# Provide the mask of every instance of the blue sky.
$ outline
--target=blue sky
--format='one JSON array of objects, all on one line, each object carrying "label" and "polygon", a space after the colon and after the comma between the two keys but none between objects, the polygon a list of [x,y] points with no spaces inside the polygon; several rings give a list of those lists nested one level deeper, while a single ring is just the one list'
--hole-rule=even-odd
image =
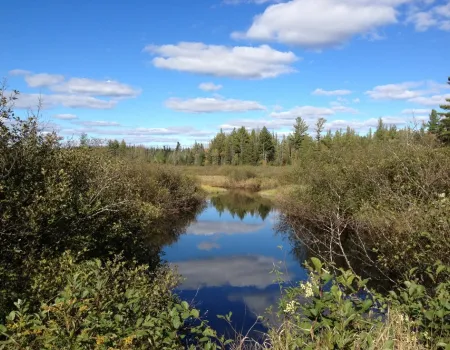
[{"label": "blue sky", "polygon": [[326,127],[333,130],[349,125],[364,133],[382,116],[386,122],[401,126],[427,118],[427,114],[450,96],[450,86],[445,84],[449,74],[450,40],[450,2],[441,0],[234,0],[98,1],[19,0],[2,5],[4,33],[1,39],[0,76],[7,79],[8,89],[19,89],[22,95],[16,102],[17,110],[35,109],[40,96],[42,103],[42,117],[48,128],[55,128],[62,136],[78,138],[82,131],[93,137],[125,139],[127,143],[140,144],[171,145],[179,141],[184,145],[206,141],[221,127],[225,130],[243,125],[247,127],[266,126],[281,134],[290,130],[295,118],[301,115],[311,126],[319,116],[327,119]]}]

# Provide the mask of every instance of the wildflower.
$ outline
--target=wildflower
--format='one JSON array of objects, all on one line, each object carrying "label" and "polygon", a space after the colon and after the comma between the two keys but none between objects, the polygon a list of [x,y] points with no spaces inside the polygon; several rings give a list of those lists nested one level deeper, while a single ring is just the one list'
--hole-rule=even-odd
[{"label": "wildflower", "polygon": [[81,307],[80,305],[79,312],[81,313],[89,308],[87,307],[89,306],[83,305]]},{"label": "wildflower", "polygon": [[133,341],[134,337],[134,335],[130,336],[129,336],[124,339],[124,344],[127,345],[131,345]]},{"label": "wildflower", "polygon": [[299,303],[296,301],[291,301],[289,302],[288,302],[284,311],[287,314],[294,314],[296,312],[296,308]]},{"label": "wildflower", "polygon": [[301,284],[301,289],[303,290],[305,297],[309,298],[309,297],[314,297],[313,286],[310,282],[306,282],[306,283]]},{"label": "wildflower", "polygon": [[103,344],[104,343],[106,339],[105,336],[97,336],[96,339],[96,344],[99,345]]}]

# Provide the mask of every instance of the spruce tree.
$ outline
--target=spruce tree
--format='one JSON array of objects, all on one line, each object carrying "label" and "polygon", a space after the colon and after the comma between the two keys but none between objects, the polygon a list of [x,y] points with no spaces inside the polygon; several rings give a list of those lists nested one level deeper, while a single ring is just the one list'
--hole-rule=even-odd
[{"label": "spruce tree", "polygon": [[296,120],[296,124],[294,124],[294,130],[293,139],[294,149],[299,150],[304,139],[307,134],[308,129],[308,125],[306,123],[301,117],[297,117]]},{"label": "spruce tree", "polygon": [[259,140],[260,138],[260,154],[262,155],[262,159],[267,163],[272,161],[274,159],[275,151],[275,146],[272,135],[270,133],[266,127],[265,126],[261,129]]},{"label": "spruce tree", "polygon": [[[439,127],[438,136],[441,141],[446,144],[450,145],[450,98],[446,98],[447,103],[439,106],[439,107],[447,112],[442,112],[437,114],[441,117],[439,124]],[[450,76],[448,79],[448,84],[450,84]]]},{"label": "spruce tree", "polygon": [[437,134],[439,131],[439,125],[440,119],[438,114],[436,110],[434,108],[429,115],[429,120],[427,124],[428,131],[433,134]]}]

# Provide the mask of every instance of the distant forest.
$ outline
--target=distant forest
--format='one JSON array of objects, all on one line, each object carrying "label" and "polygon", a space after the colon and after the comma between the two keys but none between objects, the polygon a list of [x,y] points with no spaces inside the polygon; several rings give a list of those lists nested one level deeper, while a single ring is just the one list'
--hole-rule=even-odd
[{"label": "distant forest", "polygon": [[[175,148],[167,147],[156,147],[134,146],[127,145],[125,141],[109,140],[105,146],[112,155],[129,158],[138,159],[151,163],[179,165],[261,165],[265,164],[276,165],[289,165],[303,153],[333,148],[343,144],[354,143],[364,143],[384,141],[400,138],[409,137],[418,139],[428,134],[434,134],[445,143],[450,143],[450,129],[448,113],[438,113],[434,109],[430,115],[428,123],[424,123],[417,128],[407,127],[400,129],[393,125],[386,125],[380,117],[375,131],[370,130],[366,135],[360,135],[354,129],[350,128],[333,132],[324,130],[325,118],[319,118],[312,131],[301,117],[297,118],[290,134],[281,137],[265,128],[248,130],[244,127],[227,132],[220,130],[210,142],[206,145],[197,142],[191,147],[182,147],[179,142]],[[89,141],[86,135],[82,135],[81,144],[87,145]]]}]

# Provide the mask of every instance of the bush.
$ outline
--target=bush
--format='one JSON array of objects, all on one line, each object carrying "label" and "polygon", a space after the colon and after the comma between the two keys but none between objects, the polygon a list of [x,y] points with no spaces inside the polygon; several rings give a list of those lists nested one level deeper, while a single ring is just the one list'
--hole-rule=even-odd
[{"label": "bush", "polygon": [[436,281],[440,275],[445,282],[434,282],[431,288],[426,288],[420,282],[420,277],[414,270],[407,277],[404,286],[387,296],[383,296],[367,287],[367,280],[363,280],[349,270],[339,269],[336,275],[329,272],[319,259],[311,258],[311,264],[306,266],[311,274],[309,280],[284,290],[284,295],[280,302],[278,315],[282,326],[270,328],[268,341],[274,349],[394,349],[418,349],[422,348],[447,349],[450,345],[450,267],[437,263],[433,269],[429,269],[427,277]]},{"label": "bush", "polygon": [[300,160],[291,176],[292,180],[297,186],[289,195],[283,198],[281,207],[287,221],[293,228],[293,241],[300,241],[315,254],[328,261],[338,262],[365,276],[375,276],[385,282],[391,283],[415,266],[424,271],[438,259],[450,265],[450,199],[450,149],[438,147],[424,140],[415,141],[406,137],[383,142],[373,141],[340,145],[318,152],[310,153]]},{"label": "bush", "polygon": [[[0,325],[0,331],[7,339],[0,343],[0,348],[15,349],[132,349],[182,349],[199,345],[206,349],[215,348],[215,341],[219,340],[215,332],[199,319],[199,311],[189,306],[185,301],[181,302],[170,290],[177,284],[178,277],[170,270],[165,268],[149,271],[148,266],[138,265],[118,259],[110,260],[103,264],[99,259],[79,262],[69,254],[64,254],[62,258],[51,261],[44,261],[39,264],[39,272],[33,277],[33,288],[42,301],[39,312],[31,313],[26,302],[20,300],[15,303],[17,308],[8,315],[6,325]],[[57,270],[57,279],[52,278]]]},{"label": "bush", "polygon": [[0,244],[2,251],[0,258],[0,321],[4,316],[6,311],[12,307],[12,302],[18,299],[29,299],[31,308],[36,300],[30,294],[30,283],[35,266],[39,260],[56,258],[68,249],[77,252],[79,259],[101,258],[108,259],[121,252],[125,258],[154,266],[159,265],[159,254],[162,244],[174,241],[187,223],[193,219],[203,200],[194,181],[170,169],[159,168],[114,158],[94,145],[84,142],[79,146],[62,142],[55,133],[44,133],[40,128],[38,118],[34,116],[24,119],[15,116],[11,106],[15,97],[7,98],[0,89]]}]

